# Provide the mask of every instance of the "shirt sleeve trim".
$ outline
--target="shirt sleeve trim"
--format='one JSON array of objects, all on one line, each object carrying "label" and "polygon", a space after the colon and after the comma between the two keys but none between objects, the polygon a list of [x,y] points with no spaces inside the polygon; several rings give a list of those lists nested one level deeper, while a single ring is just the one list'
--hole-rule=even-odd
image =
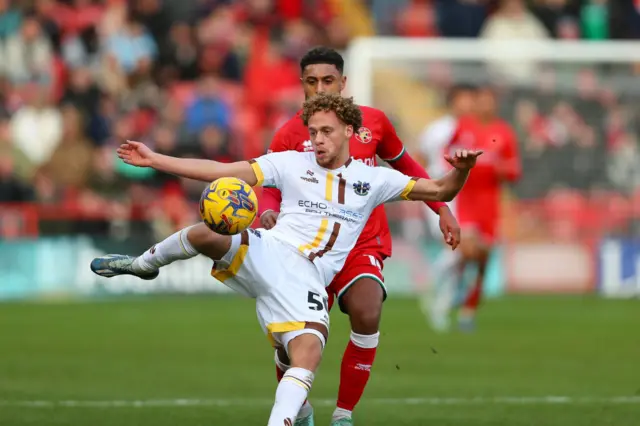
[{"label": "shirt sleeve trim", "polygon": [[404,146],[403,146],[401,151],[399,154],[392,158],[388,159],[382,158],[385,162],[393,162],[398,160],[405,154],[406,150]]},{"label": "shirt sleeve trim", "polygon": [[264,175],[262,170],[258,163],[254,160],[250,160],[249,163],[251,166],[256,176],[257,180],[256,186],[262,186],[264,181]]}]

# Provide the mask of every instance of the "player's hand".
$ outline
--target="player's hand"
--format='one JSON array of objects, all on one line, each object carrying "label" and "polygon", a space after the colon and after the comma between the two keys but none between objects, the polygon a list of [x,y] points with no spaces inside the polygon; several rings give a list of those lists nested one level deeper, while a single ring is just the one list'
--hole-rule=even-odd
[{"label": "player's hand", "polygon": [[460,243],[461,239],[461,232],[460,227],[456,219],[449,208],[450,207],[445,206],[440,208],[439,212],[439,223],[440,229],[444,237],[445,243],[452,247],[452,251],[456,249]]},{"label": "player's hand", "polygon": [[444,159],[457,169],[462,170],[468,170],[474,167],[476,163],[476,159],[484,152],[481,150],[475,150],[459,149],[451,156],[445,154]]},{"label": "player's hand", "polygon": [[117,150],[117,154],[125,163],[139,167],[151,167],[153,163],[153,159],[155,152],[142,143],[134,141],[128,141],[122,144]]},{"label": "player's hand", "polygon": [[261,224],[264,228],[268,230],[274,227],[277,221],[277,219],[279,215],[280,214],[272,210],[267,210],[260,216],[260,220]]}]

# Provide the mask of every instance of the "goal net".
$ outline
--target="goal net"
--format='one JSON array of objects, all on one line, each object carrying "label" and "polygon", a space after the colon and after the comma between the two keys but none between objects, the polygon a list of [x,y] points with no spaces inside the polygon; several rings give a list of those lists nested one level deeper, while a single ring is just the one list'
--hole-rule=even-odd
[{"label": "goal net", "polygon": [[[638,136],[640,129],[640,44],[635,42],[557,42],[412,39],[375,37],[354,40],[347,52],[348,90],[358,103],[382,109],[392,118],[409,152],[417,153],[418,136],[426,126],[445,113],[445,94],[456,83],[491,83],[499,94],[500,115],[509,122],[517,134],[524,173],[520,181],[505,191],[502,226],[502,248],[508,248],[499,261],[501,279],[510,289],[540,291],[562,289],[569,291],[593,290],[598,283],[605,293],[640,292],[640,243],[640,148]],[[388,209],[396,230],[395,246],[422,244],[424,209],[414,206],[398,205]]]}]

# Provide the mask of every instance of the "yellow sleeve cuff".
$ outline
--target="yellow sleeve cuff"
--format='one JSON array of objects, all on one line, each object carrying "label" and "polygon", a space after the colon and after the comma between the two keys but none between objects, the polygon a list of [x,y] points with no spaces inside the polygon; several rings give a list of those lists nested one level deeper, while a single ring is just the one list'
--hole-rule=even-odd
[{"label": "yellow sleeve cuff", "polygon": [[264,175],[258,163],[254,160],[250,160],[249,162],[256,176],[257,180],[257,182],[255,186],[262,186],[262,185],[264,181]]},{"label": "yellow sleeve cuff", "polygon": [[405,200],[409,200],[408,196],[413,189],[417,181],[417,178],[411,178],[411,179],[406,186],[400,195],[401,198]]}]

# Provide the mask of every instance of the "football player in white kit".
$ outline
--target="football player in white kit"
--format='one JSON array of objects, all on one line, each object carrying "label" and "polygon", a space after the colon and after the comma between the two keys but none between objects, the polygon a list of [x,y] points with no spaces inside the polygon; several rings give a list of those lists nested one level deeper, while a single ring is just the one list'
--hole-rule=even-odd
[{"label": "football player in white kit", "polygon": [[95,259],[90,266],[94,272],[103,276],[130,274],[146,279],[156,278],[159,268],[174,261],[193,257],[200,253],[214,260],[213,276],[240,293],[255,298],[258,320],[274,346],[286,352],[291,364],[279,384],[268,426],[293,425],[307,397],[328,336],[329,321],[325,287],[342,267],[373,209],[384,202],[403,199],[449,201],[460,191],[481,151],[461,151],[447,158],[455,169],[439,180],[415,179],[388,168],[373,167],[351,160],[349,153],[349,139],[361,123],[361,110],[349,99],[336,94],[321,94],[304,102],[302,117],[309,130],[314,152],[290,151],[268,154],[254,160],[226,164],[208,160],[180,159],[157,154],[139,142],[126,142],[117,152],[126,163],[208,182],[227,176],[239,178],[251,185],[276,186],[282,193],[281,212],[276,226],[269,230],[245,231],[238,235],[230,236],[216,234],[203,224],[188,227],[152,247],[139,257],[111,255]]},{"label": "football player in white kit", "polygon": [[[451,143],[458,126],[459,118],[472,113],[475,104],[477,88],[469,84],[460,84],[452,87],[447,95],[447,114],[443,116],[426,126],[420,137],[420,151],[426,162],[426,169],[430,176],[437,178],[444,176],[451,168],[449,163],[444,159],[445,154],[449,153]],[[434,264],[430,288],[423,296],[421,301],[423,310],[435,331],[443,332],[449,330],[449,312],[455,303],[460,283],[456,282],[459,275],[451,270],[458,267],[459,253],[444,247]],[[438,219],[434,221],[430,214],[426,214],[427,224],[431,235],[436,239],[440,232]],[[456,212],[455,199],[449,202],[450,211]]]}]

